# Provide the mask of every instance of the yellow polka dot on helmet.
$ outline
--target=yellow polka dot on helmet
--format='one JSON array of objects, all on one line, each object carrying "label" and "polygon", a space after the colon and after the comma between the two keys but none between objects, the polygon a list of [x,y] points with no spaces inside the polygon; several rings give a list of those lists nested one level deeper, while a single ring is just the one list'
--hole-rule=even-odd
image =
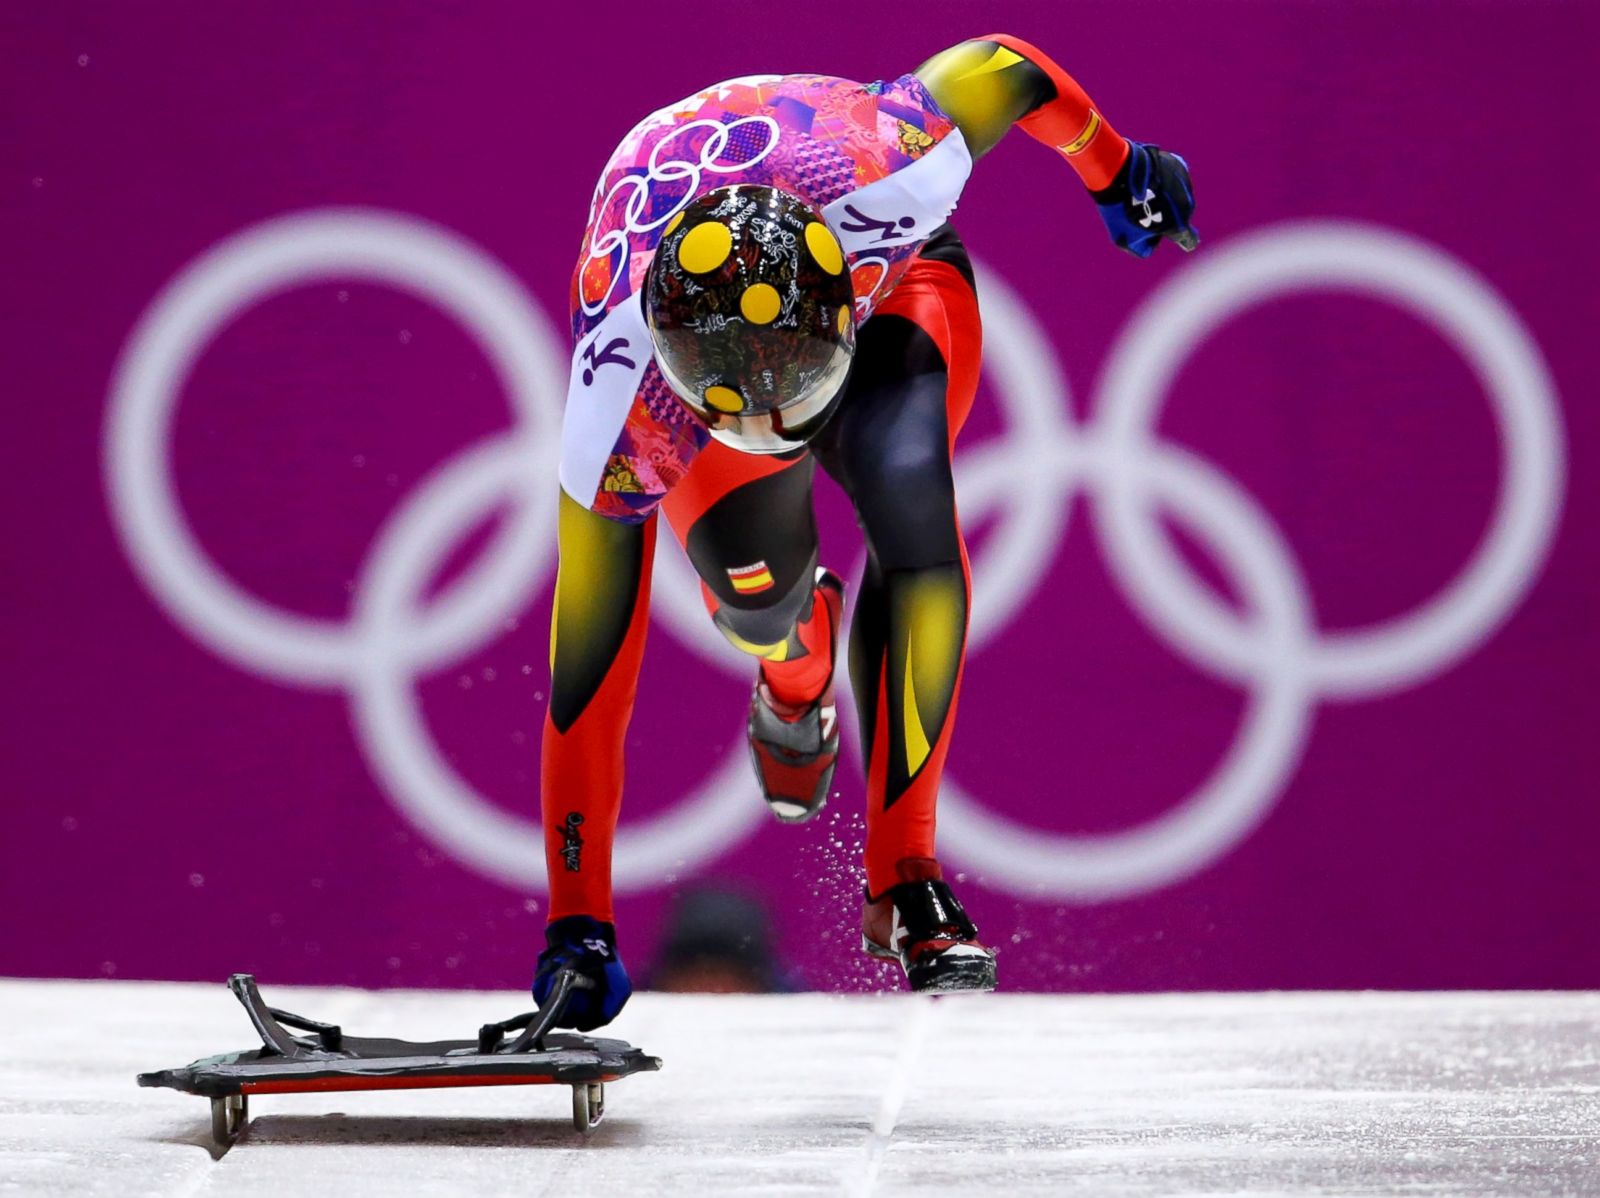
[{"label": "yellow polka dot on helmet", "polygon": [[677,254],[680,265],[687,271],[697,274],[707,273],[721,266],[728,258],[732,245],[732,234],[727,226],[717,221],[707,221],[691,229],[679,243]]},{"label": "yellow polka dot on helmet", "polygon": [[840,245],[830,230],[820,221],[812,221],[805,226],[804,235],[807,246],[813,257],[821,267],[831,275],[837,275],[843,270],[844,260]]},{"label": "yellow polka dot on helmet", "polygon": [[851,313],[849,305],[841,305],[838,311],[837,318],[837,327],[838,331],[841,336],[846,332],[850,325],[851,321]]},{"label": "yellow polka dot on helmet", "polygon": [[733,389],[725,386],[715,385],[706,389],[704,396],[707,405],[718,411],[731,414],[740,412],[744,405],[742,397]]},{"label": "yellow polka dot on helmet", "polygon": [[663,231],[662,235],[663,239],[669,236],[682,224],[685,214],[683,211],[679,211],[670,220]]},{"label": "yellow polka dot on helmet", "polygon": [[766,283],[756,283],[745,290],[740,299],[741,314],[751,323],[763,325],[771,323],[778,315],[781,309],[781,298],[776,288]]}]

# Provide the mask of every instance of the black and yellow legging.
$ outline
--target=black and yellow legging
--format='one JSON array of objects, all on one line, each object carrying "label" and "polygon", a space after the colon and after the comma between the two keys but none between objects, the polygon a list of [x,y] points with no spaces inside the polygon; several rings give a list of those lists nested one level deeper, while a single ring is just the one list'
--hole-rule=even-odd
[{"label": "black and yellow legging", "polygon": [[[713,619],[733,643],[760,659],[769,684],[793,694],[819,693],[828,675],[826,640],[809,635],[817,544],[811,489],[818,462],[850,496],[869,555],[850,631],[849,656],[867,763],[866,867],[869,887],[877,894],[898,882],[894,864],[905,857],[935,857],[935,805],[955,718],[966,638],[970,581],[952,483],[952,449],[977,392],[982,333],[970,265],[955,232],[947,227],[930,240],[893,292],[859,331],[856,361],[844,402],[809,449],[779,458],[744,454],[712,442],[661,506],[702,581]],[[542,790],[554,918],[579,913],[611,918],[610,853],[622,788],[622,752],[644,640],[655,523],[615,524],[563,496],[550,706],[543,739]],[[582,828],[581,869],[569,868],[573,827]]]}]

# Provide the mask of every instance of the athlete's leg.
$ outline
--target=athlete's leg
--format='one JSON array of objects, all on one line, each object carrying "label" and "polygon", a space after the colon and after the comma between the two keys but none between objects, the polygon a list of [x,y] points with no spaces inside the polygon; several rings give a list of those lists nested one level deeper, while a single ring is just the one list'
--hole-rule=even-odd
[{"label": "athlete's leg", "polygon": [[559,500],[559,566],[550,642],[551,695],[543,730],[541,762],[541,802],[550,890],[550,919],[582,914],[608,923],[612,918],[611,856],[623,785],[623,746],[635,699],[638,673],[646,638],[656,517],[639,524],[618,523],[584,508],[563,491]]},{"label": "athlete's leg", "polygon": [[782,457],[744,454],[713,441],[701,453],[685,478],[666,498],[661,507],[702,582],[703,598],[719,629],[738,648],[764,660],[764,670],[804,659],[809,651],[796,632],[811,614],[812,583],[817,561],[817,533],[810,495],[816,463],[809,453]]},{"label": "athlete's leg", "polygon": [[936,797],[954,725],[963,662],[970,591],[966,554],[957,519],[951,465],[953,443],[970,409],[978,380],[981,332],[970,276],[949,261],[919,261],[859,334],[856,365],[846,400],[814,448],[819,459],[850,495],[869,544],[869,563],[851,632],[851,666],[860,712],[868,776],[868,827],[866,857],[869,891],[876,896],[906,879],[900,863],[934,859]]},{"label": "athlete's leg", "polygon": [[810,495],[815,464],[809,453],[780,458],[743,454],[713,442],[664,504],[668,519],[702,581],[702,594],[718,627],[735,646],[761,660],[748,729],[758,784],[777,817],[794,822],[814,815],[824,803],[839,748],[832,696],[834,645],[843,605],[843,585],[835,576],[817,569],[817,536]]}]

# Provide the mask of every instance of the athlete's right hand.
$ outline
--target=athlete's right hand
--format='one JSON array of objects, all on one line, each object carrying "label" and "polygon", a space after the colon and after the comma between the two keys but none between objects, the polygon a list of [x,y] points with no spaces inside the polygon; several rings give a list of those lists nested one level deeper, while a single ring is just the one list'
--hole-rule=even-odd
[{"label": "athlete's right hand", "polygon": [[617,952],[614,924],[577,914],[553,921],[546,928],[547,947],[539,956],[532,989],[535,1001],[542,1005],[549,995],[557,973],[564,968],[573,968],[594,983],[590,989],[573,989],[563,1014],[556,1025],[587,1032],[607,1024],[615,1018],[631,995],[631,982]]}]

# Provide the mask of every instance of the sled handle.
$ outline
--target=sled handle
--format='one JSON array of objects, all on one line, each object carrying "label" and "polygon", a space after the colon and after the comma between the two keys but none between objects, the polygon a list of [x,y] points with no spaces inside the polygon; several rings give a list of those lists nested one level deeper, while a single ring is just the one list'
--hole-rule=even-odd
[{"label": "sled handle", "polygon": [[240,973],[230,976],[228,985],[245,1009],[267,1049],[287,1057],[318,1055],[317,1049],[284,1030],[284,1025],[315,1033],[323,1053],[338,1054],[342,1047],[342,1031],[339,1026],[320,1022],[267,1006],[261,996],[253,975]]},{"label": "sled handle", "polygon": [[[563,1014],[573,992],[593,988],[594,981],[574,969],[565,968],[556,972],[550,993],[537,1011],[521,1015],[501,1023],[484,1025],[479,1031],[479,1054],[505,1053],[510,1054],[528,1051],[530,1047],[535,1051],[544,1051],[544,1036]],[[506,1032],[517,1029],[524,1029],[514,1042],[502,1048],[500,1042]]]}]

